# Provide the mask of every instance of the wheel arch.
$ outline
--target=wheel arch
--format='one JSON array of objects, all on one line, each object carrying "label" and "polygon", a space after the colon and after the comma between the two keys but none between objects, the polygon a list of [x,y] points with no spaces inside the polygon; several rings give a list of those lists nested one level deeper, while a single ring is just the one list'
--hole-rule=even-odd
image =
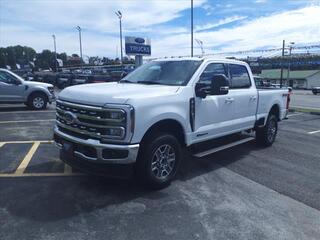
[{"label": "wheel arch", "polygon": [[183,125],[178,121],[174,119],[164,119],[156,122],[151,125],[144,134],[142,138],[141,143],[145,141],[156,132],[166,132],[171,134],[175,136],[181,145],[184,146],[186,145],[186,140],[185,131]]},{"label": "wheel arch", "polygon": [[27,98],[27,102],[29,102],[31,98],[32,97],[37,94],[41,94],[45,96],[46,98],[47,103],[49,100],[49,98],[47,94],[45,94],[47,93],[41,90],[35,90],[30,93],[29,94]]}]

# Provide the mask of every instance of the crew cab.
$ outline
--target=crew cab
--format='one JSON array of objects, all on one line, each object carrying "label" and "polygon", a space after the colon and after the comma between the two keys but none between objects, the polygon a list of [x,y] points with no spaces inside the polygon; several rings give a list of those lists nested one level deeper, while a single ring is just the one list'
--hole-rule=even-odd
[{"label": "crew cab", "polygon": [[[283,88],[273,89],[257,89],[249,65],[240,61],[224,59],[189,58],[172,58],[155,60],[141,66],[118,82],[80,85],[66,88],[59,94],[57,102],[57,119],[54,131],[54,139],[60,150],[61,159],[72,166],[88,172],[100,172],[109,166],[132,165],[140,179],[149,186],[158,187],[167,186],[174,177],[183,161],[181,152],[184,148],[189,149],[211,140],[245,131],[254,132],[257,142],[265,146],[272,145],[276,137],[278,126],[278,122],[285,118],[288,110],[288,89]],[[198,158],[215,152],[217,146],[209,146],[213,149],[194,153]],[[244,143],[243,139],[238,143]]]},{"label": "crew cab", "polygon": [[43,83],[30,81],[26,81],[22,78],[14,73],[8,70],[4,69],[0,69],[0,104],[3,103],[9,104],[12,103],[25,103],[29,107],[36,110],[45,109],[47,105],[47,103],[51,103],[55,101],[54,88],[52,84]]}]

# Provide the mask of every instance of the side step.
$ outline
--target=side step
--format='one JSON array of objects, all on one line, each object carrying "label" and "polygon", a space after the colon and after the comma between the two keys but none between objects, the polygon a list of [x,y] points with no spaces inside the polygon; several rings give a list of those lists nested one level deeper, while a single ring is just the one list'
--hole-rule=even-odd
[{"label": "side step", "polygon": [[193,156],[200,158],[214,153],[220,151],[236,146],[253,140],[256,139],[253,137],[248,137],[234,142],[214,148],[198,153],[194,154]]}]

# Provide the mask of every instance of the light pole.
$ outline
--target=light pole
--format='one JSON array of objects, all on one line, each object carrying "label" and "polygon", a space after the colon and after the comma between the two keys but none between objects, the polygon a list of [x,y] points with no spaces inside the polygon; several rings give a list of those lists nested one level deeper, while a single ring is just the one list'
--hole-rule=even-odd
[{"label": "light pole", "polygon": [[199,45],[201,50],[202,56],[204,56],[204,52],[205,54],[203,47],[203,41],[199,40],[200,39],[195,39],[195,40],[198,44]]},{"label": "light pole", "polygon": [[80,52],[81,64],[81,68],[82,66],[82,61],[83,63],[82,54],[82,45],[81,36],[81,32],[82,30],[80,26],[77,26],[76,28],[79,32],[79,36],[80,48]]},{"label": "light pole", "polygon": [[55,60],[55,70],[57,73],[58,68],[57,70],[57,59],[56,44],[56,37],[53,33],[52,38],[53,36],[54,46]]},{"label": "light pole", "polygon": [[123,60],[123,56],[122,41],[122,14],[119,10],[116,12],[115,13],[119,19],[120,29],[120,48],[121,56],[120,61],[122,65]]},{"label": "light pole", "polygon": [[193,0],[191,0],[191,57],[193,57]]},{"label": "light pole", "polygon": [[292,53],[293,45],[295,44],[294,42],[290,42],[289,49],[289,61],[287,75],[287,85],[288,83],[291,88],[293,86],[290,86],[289,81],[290,72],[292,57]]}]

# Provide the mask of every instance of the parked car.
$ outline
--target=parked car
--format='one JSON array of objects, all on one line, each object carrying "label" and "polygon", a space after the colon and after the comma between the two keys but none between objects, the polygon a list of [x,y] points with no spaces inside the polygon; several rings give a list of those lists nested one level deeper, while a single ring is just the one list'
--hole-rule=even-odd
[{"label": "parked car", "polygon": [[38,110],[46,108],[47,103],[51,103],[55,101],[54,88],[52,84],[42,83],[30,81],[25,81],[24,79],[10,71],[5,69],[0,69],[0,103],[24,103],[31,108]]},{"label": "parked car", "polygon": [[320,93],[320,87],[313,87],[312,90],[312,92],[314,95],[318,95],[316,94]]},{"label": "parked car", "polygon": [[[102,174],[103,167],[133,165],[137,175],[143,182],[149,186],[160,188],[168,185],[176,175],[180,165],[183,164],[182,149],[186,148],[197,157],[203,157],[222,148],[209,144],[209,149],[194,151],[193,147],[205,143],[209,140],[215,139],[244,131],[255,131],[257,143],[267,147],[274,143],[278,128],[278,122],[285,118],[288,111],[288,88],[257,89],[249,65],[241,61],[192,58],[174,58],[156,60],[141,66],[118,82],[74,86],[67,88],[60,93],[57,102],[57,119],[54,131],[54,139],[60,150],[61,159],[73,167],[84,171]],[[225,146],[233,146],[253,139],[249,137]]]}]

